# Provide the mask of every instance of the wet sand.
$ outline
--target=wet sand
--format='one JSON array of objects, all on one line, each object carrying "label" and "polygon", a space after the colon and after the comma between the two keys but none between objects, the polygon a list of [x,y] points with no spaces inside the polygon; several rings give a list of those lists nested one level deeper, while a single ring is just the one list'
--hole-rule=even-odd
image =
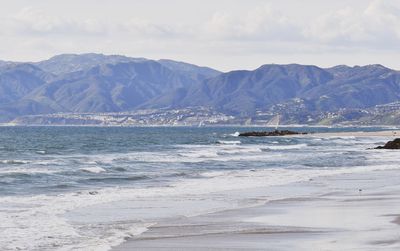
[{"label": "wet sand", "polygon": [[267,188],[260,188],[256,191],[247,191],[250,195],[259,194],[256,196],[280,193],[285,195],[282,199],[272,200],[257,206],[217,212],[191,217],[183,217],[166,219],[155,224],[142,234],[129,239],[121,245],[113,249],[115,251],[140,250],[286,250],[400,250],[399,227],[400,203],[400,172],[392,170],[361,173],[344,174],[313,179],[308,181]]},{"label": "wet sand", "polygon": [[387,131],[377,131],[365,132],[361,131],[357,132],[338,132],[318,133],[314,133],[308,134],[308,136],[327,137],[345,136],[364,137],[400,137],[400,130],[389,130]]}]

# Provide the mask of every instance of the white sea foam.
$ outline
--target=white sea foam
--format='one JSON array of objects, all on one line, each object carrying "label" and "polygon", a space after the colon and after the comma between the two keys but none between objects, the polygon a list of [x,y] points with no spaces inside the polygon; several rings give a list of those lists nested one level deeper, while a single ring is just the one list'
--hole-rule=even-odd
[{"label": "white sea foam", "polygon": [[[197,149],[199,150],[191,151],[183,151],[178,153],[178,158],[181,158],[182,162],[201,162],[205,160],[206,159],[213,159],[218,157],[218,153],[215,151],[210,151],[206,149]],[[165,162],[169,162],[168,160],[164,159],[164,155],[156,161],[162,162],[167,161]],[[180,161],[173,157],[169,160],[174,162],[178,162]]]},{"label": "white sea foam", "polygon": [[[132,219],[125,222],[101,222],[97,224],[87,224],[80,222],[72,222],[65,217],[66,213],[85,208],[95,208],[107,204],[114,204],[118,202],[131,203],[126,207],[135,208],[138,202],[148,201],[154,203],[158,203],[163,198],[159,204],[155,204],[154,208],[160,208],[164,209],[166,201],[185,201],[189,203],[196,198],[200,201],[213,198],[211,194],[218,194],[217,200],[230,200],[230,196],[221,196],[221,194],[228,195],[231,190],[239,190],[281,185],[299,181],[305,181],[320,176],[391,169],[399,169],[397,152],[371,150],[365,156],[372,162],[377,161],[382,163],[367,166],[324,168],[296,169],[274,168],[246,170],[214,171],[201,172],[200,178],[178,178],[173,182],[164,187],[120,188],[116,187],[98,189],[95,193],[91,191],[71,192],[57,195],[17,196],[0,197],[0,218],[2,222],[2,229],[7,229],[0,236],[0,250],[106,250],[122,242],[125,238],[145,231],[152,222],[143,221],[137,214],[131,214]],[[64,158],[82,163],[105,163],[128,162],[171,163],[242,160],[258,162],[271,159],[285,161],[295,161],[309,158],[314,154],[326,155],[317,148],[311,153],[306,152],[312,147],[306,144],[280,145],[271,143],[275,145],[251,144],[178,145],[172,150],[122,153],[116,154],[92,155],[72,155]],[[79,169],[94,173],[106,171],[102,167],[90,166]],[[306,149],[306,151],[292,151],[289,155],[278,151],[263,152],[262,149],[278,150],[297,149]],[[20,168],[18,172],[25,171],[36,172],[52,171],[51,169]],[[344,150],[339,145],[333,150],[329,148],[329,154],[337,154]],[[194,215],[202,211],[200,205],[197,210],[188,210],[187,215]],[[0,173],[18,170],[14,168],[0,169]],[[349,147],[345,145],[345,149],[353,150],[354,146]],[[366,146],[362,145],[357,148],[363,150]],[[147,212],[154,209],[146,208]],[[218,206],[218,210],[225,209]]]},{"label": "white sea foam", "polygon": [[163,163],[197,163],[209,161],[225,161],[223,162],[234,160],[258,160],[270,157],[264,154],[261,148],[265,145],[253,145],[231,144],[217,144],[213,145],[179,145],[175,147],[178,148],[170,151],[146,152],[132,152],[120,154],[108,154],[100,155],[82,156],[78,155],[69,157],[85,165],[110,164],[115,164],[118,162],[132,162]]},{"label": "white sea foam", "polygon": [[35,249],[48,250],[62,246],[64,250],[79,249],[90,250],[95,247],[100,247],[105,250],[122,242],[124,238],[136,233],[140,233],[146,230],[146,225],[138,226],[134,224],[129,225],[107,225],[107,229],[101,229],[97,226],[92,224],[86,225],[73,225],[62,215],[68,211],[101,204],[122,201],[149,200],[153,201],[163,197],[167,200],[186,200],[211,193],[218,192],[271,186],[306,180],[320,176],[388,169],[399,169],[399,165],[379,165],[377,166],[366,166],[350,167],[331,170],[327,169],[319,170],[296,170],[276,169],[229,171],[223,172],[219,171],[204,173],[202,179],[187,179],[179,180],[166,187],[140,188],[104,188],[99,190],[94,195],[88,192],[71,193],[55,195],[44,195],[24,197],[9,196],[0,198],[0,216],[3,228],[15,230],[4,232],[0,237],[0,246],[3,250],[12,249]]},{"label": "white sea foam", "polygon": [[241,141],[231,141],[221,140],[216,141],[220,144],[231,144],[236,145],[237,144],[241,144]]},{"label": "white sea foam", "polygon": [[262,151],[262,145],[243,145],[241,146],[230,146],[222,147],[217,150],[220,152],[227,152],[232,154],[243,153],[247,154],[248,153],[261,153]]},{"label": "white sea foam", "polygon": [[18,168],[15,167],[11,168],[2,168],[0,169],[0,173],[1,175],[8,174],[52,174],[57,172],[57,170],[53,170],[45,168]]},{"label": "white sea foam", "polygon": [[399,154],[397,151],[389,150],[384,150],[378,149],[380,150],[370,149],[372,150],[367,150],[368,152],[369,153],[365,155],[368,161],[371,162],[375,163],[379,163],[382,165],[384,165],[394,163],[398,163],[399,158]]},{"label": "white sea foam", "polygon": [[356,139],[356,137],[354,136],[329,136],[326,138],[333,139],[348,139],[346,140],[352,139]]},{"label": "white sea foam", "polygon": [[105,172],[106,170],[100,167],[96,166],[94,167],[88,167],[80,168],[81,171],[92,173],[98,173]]},{"label": "white sea foam", "polygon": [[238,132],[236,132],[232,134],[229,134],[234,137],[239,137],[240,133]]},{"label": "white sea foam", "polygon": [[18,165],[27,164],[31,162],[29,161],[23,160],[19,160],[15,159],[17,160],[0,160],[0,163],[5,164],[11,164]]},{"label": "white sea foam", "polygon": [[300,149],[304,148],[308,146],[307,144],[296,144],[292,145],[277,145],[269,146],[265,146],[265,148],[273,150],[285,150],[296,149]]}]

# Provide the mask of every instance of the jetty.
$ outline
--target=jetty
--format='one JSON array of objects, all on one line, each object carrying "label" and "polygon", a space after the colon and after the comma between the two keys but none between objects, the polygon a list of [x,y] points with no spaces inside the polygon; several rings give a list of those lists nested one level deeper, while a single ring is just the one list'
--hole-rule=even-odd
[{"label": "jetty", "polygon": [[301,135],[308,134],[305,132],[299,132],[287,130],[275,130],[273,131],[255,131],[249,132],[239,133],[239,136],[246,137],[258,137],[273,136],[277,136],[296,135]]},{"label": "jetty", "polygon": [[400,138],[397,138],[392,141],[388,141],[384,146],[379,146],[374,149],[400,149]]}]

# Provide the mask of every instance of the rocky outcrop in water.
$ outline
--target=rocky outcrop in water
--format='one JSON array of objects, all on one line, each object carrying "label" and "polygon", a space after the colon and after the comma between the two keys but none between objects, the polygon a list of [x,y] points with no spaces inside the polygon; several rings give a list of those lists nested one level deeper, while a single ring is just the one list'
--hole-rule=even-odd
[{"label": "rocky outcrop in water", "polygon": [[306,134],[308,133],[292,131],[288,130],[275,130],[273,131],[266,131],[256,132],[258,131],[240,133],[239,136],[247,137],[252,136],[260,137],[269,136],[276,136],[295,135],[302,134]]},{"label": "rocky outcrop in water", "polygon": [[400,138],[396,138],[396,139],[392,141],[388,141],[384,146],[379,146],[374,149],[400,149]]}]

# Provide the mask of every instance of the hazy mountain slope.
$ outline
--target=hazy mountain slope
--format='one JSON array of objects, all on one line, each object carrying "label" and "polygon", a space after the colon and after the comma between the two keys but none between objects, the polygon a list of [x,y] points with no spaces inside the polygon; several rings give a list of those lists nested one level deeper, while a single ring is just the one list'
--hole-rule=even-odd
[{"label": "hazy mountain slope", "polygon": [[[222,110],[238,114],[243,113],[252,113],[258,108],[264,108],[268,106],[297,96],[309,89],[324,84],[334,78],[330,73],[320,68],[313,66],[294,65],[265,65],[253,71],[235,71],[222,74],[214,78],[206,80],[199,85],[193,86],[189,89],[179,105],[180,106],[210,105]],[[153,107],[156,107],[157,103],[153,103]],[[158,106],[164,106],[161,102]]]},{"label": "hazy mountain slope", "polygon": [[48,80],[50,80],[53,76],[43,71],[37,67],[29,64],[8,64],[0,69],[0,105],[2,105],[17,101],[18,100],[26,95],[36,88],[44,84]]},{"label": "hazy mountain slope", "polygon": [[0,106],[0,122],[6,122],[11,120],[18,116],[29,115],[44,114],[48,114],[60,112],[69,112],[69,110],[59,105],[53,101],[47,98],[43,98],[35,100],[27,99],[23,99],[16,102],[10,103],[6,105]]},{"label": "hazy mountain slope", "polygon": [[155,61],[142,58],[133,58],[115,55],[107,55],[90,53],[88,54],[62,54],[40,62],[30,64],[24,63],[13,63],[0,61],[0,116],[2,121],[21,115],[37,114],[59,112],[114,112],[134,109],[151,99],[164,94],[168,91],[181,88],[186,90],[191,85],[197,84],[202,80],[215,76],[219,72],[210,68],[197,66],[190,64],[168,60]]},{"label": "hazy mountain slope", "polygon": [[[63,54],[55,56],[47,60],[41,61],[33,64],[45,71],[56,75],[60,75],[77,71],[88,70],[96,66],[109,64],[113,64],[134,62],[153,61],[145,58],[135,58],[118,55],[108,55],[92,53],[88,53],[86,54]],[[196,80],[203,80],[220,74],[219,71],[206,67],[202,67],[191,64],[165,59],[158,60],[159,63],[173,71],[181,74]],[[0,61],[0,67],[2,64]]]},{"label": "hazy mountain slope", "polygon": [[208,67],[201,67],[196,65],[190,64],[184,62],[180,62],[166,59],[165,59],[158,60],[159,63],[173,71],[178,72],[183,75],[191,79],[201,81],[212,77],[216,77],[217,75],[221,74],[221,72]]},{"label": "hazy mountain slope", "polygon": [[124,56],[116,55],[107,55],[92,53],[88,53],[86,54],[63,54],[55,56],[47,60],[41,61],[34,64],[45,71],[58,75],[69,73],[77,71],[88,70],[93,67],[100,65],[107,64],[113,64],[127,62],[139,62],[147,59],[141,58],[133,58]]},{"label": "hazy mountain slope", "polygon": [[64,75],[61,79],[42,86],[25,97],[32,100],[37,100],[43,98],[48,98],[60,105],[74,112],[113,112],[133,109],[137,106],[156,96],[160,95],[168,90],[185,87],[191,84],[191,80],[174,72],[155,61],[145,60],[147,61],[103,65],[94,67],[89,70],[76,72]]},{"label": "hazy mountain slope", "polygon": [[4,69],[3,68],[8,66],[18,64],[13,62],[8,61],[4,61],[0,60],[0,70]]},{"label": "hazy mountain slope", "polygon": [[393,102],[399,100],[400,96],[400,73],[384,67],[380,65],[370,65],[361,67],[335,67],[326,70],[334,75],[334,79],[325,85],[319,86],[302,94],[300,97],[311,100],[315,103],[317,109],[325,111],[328,110],[335,110],[341,108],[365,108],[380,104]]},{"label": "hazy mountain slope", "polygon": [[163,96],[152,100],[146,104],[150,107],[163,107],[212,106],[219,110],[229,113],[247,116],[253,114],[257,109],[266,110],[273,105],[280,104],[295,98],[300,98],[307,101],[307,107],[311,108],[310,112],[336,110],[342,108],[365,108],[380,104],[393,102],[400,99],[400,73],[379,65],[359,66],[354,67],[340,66],[324,69],[318,67],[292,64],[293,65],[265,65],[253,71],[235,71],[221,74],[218,76],[204,81],[200,84],[192,86],[187,90],[174,90]]}]

